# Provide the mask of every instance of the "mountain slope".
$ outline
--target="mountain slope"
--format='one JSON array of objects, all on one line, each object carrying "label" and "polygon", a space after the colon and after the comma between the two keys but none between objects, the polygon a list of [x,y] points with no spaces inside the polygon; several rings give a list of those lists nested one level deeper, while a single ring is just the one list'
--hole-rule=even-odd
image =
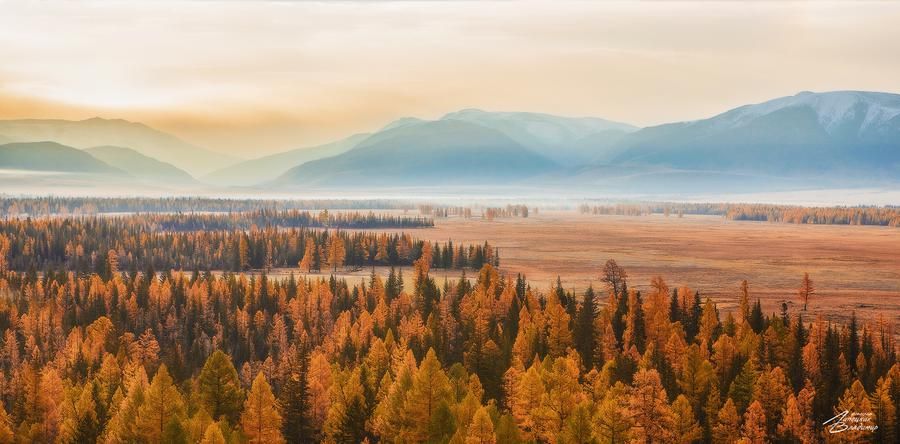
[{"label": "mountain slope", "polygon": [[478,124],[500,131],[515,141],[541,155],[549,158],[563,165],[571,166],[580,165],[588,161],[593,160],[614,142],[626,134],[638,130],[634,126],[593,117],[571,118],[539,113],[521,112],[488,112],[476,109],[466,109],[445,115],[441,120],[460,120]]},{"label": "mountain slope", "polygon": [[644,165],[663,166],[677,169],[773,175],[787,177],[821,177],[838,174],[847,175],[848,179],[870,179],[874,177],[896,178],[900,170],[900,94],[849,91],[822,93],[806,92],[753,105],[746,105],[707,119],[649,127],[625,136],[615,145],[614,154],[599,163],[615,165]]},{"label": "mountain slope", "polygon": [[334,156],[350,150],[358,143],[366,138],[370,134],[359,134],[334,142],[317,146],[297,149],[246,161],[215,171],[202,179],[209,183],[226,186],[248,186],[271,180],[281,175],[291,168],[313,160]]},{"label": "mountain slope", "polygon": [[162,162],[142,154],[130,148],[111,146],[102,146],[85,149],[84,151],[107,164],[124,171],[137,178],[157,182],[167,182],[189,183],[194,182],[193,177],[186,172],[168,163]]},{"label": "mountain slope", "polygon": [[450,184],[503,184],[525,179],[558,168],[554,162],[531,151],[500,132],[480,125],[459,120],[440,120],[427,122],[414,122],[377,133],[343,154],[310,162],[291,169],[275,182],[281,185],[332,186],[430,186]]},{"label": "mountain slope", "polygon": [[105,145],[130,147],[146,156],[175,165],[182,169],[196,174],[205,172],[234,163],[237,159],[192,145],[172,135],[151,128],[143,124],[117,119],[90,118],[82,121],[29,119],[0,121],[0,133],[13,140],[21,142],[46,141],[51,140],[61,144],[78,148],[86,148]]},{"label": "mountain slope", "polygon": [[81,150],[53,142],[25,142],[0,145],[0,169],[77,173],[117,175],[126,175],[123,171],[111,166]]}]

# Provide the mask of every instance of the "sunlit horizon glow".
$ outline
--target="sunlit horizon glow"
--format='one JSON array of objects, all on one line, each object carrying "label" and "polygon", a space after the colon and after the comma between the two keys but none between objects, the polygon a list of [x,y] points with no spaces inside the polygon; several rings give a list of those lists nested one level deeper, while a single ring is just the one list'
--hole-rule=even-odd
[{"label": "sunlit horizon glow", "polygon": [[0,2],[0,102],[0,118],[84,118],[96,116],[141,121],[217,151],[250,157],[328,141],[359,132],[372,131],[401,116],[434,117],[468,107],[502,111],[532,111],[574,116],[595,116],[642,126],[707,117],[729,108],[807,90],[819,91],[852,89],[900,92],[900,3],[756,2],[337,2],[120,2]]}]

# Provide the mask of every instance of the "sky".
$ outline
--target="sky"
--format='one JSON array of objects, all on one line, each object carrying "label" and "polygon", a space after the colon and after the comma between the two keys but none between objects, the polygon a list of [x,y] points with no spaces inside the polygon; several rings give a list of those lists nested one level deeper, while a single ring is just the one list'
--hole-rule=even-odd
[{"label": "sky", "polygon": [[381,1],[338,2],[192,1],[109,1],[27,2],[0,0],[0,77],[0,119],[35,118],[83,119],[97,116],[140,121],[207,148],[245,158],[331,141],[354,133],[373,131],[404,115],[431,119],[465,107],[499,111],[535,111],[571,116],[594,116],[643,126],[708,117],[733,107],[805,91],[857,89],[900,93],[900,2],[752,1],[567,2]]}]

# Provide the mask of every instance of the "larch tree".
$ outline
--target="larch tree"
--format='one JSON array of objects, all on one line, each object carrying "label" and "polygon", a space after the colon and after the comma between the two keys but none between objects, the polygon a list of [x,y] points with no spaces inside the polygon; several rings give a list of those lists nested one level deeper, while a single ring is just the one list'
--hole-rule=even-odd
[{"label": "larch tree", "polygon": [[591,401],[583,401],[574,408],[569,416],[566,420],[558,441],[561,444],[571,444],[590,443],[593,439],[592,414]]},{"label": "larch tree", "polygon": [[744,423],[741,430],[741,436],[750,444],[767,444],[766,417],[765,411],[760,401],[754,401],[748,408],[744,416]]},{"label": "larch tree", "polygon": [[206,429],[203,435],[202,442],[201,440],[200,444],[226,444],[224,436],[218,423],[212,422]]},{"label": "larch tree", "polygon": [[305,244],[304,254],[298,265],[302,273],[304,269],[307,273],[311,272],[314,262],[314,258],[316,251],[314,240],[310,237],[307,237]]},{"label": "larch tree", "polygon": [[605,264],[603,270],[603,275],[600,279],[609,286],[612,293],[618,296],[624,296],[623,294],[626,283],[627,275],[626,271],[620,266],[617,263],[614,259],[609,259]]},{"label": "larch tree", "polygon": [[780,437],[788,441],[795,442],[800,442],[804,444],[811,444],[804,440],[805,435],[804,433],[807,426],[805,418],[802,415],[798,406],[797,399],[792,393],[788,399],[783,413],[781,422],[778,426],[777,430]]},{"label": "larch tree", "polygon": [[331,397],[332,401],[329,409],[323,432],[328,442],[351,443],[362,442],[366,437],[365,427],[368,414],[368,409],[362,372],[362,367],[358,367],[354,370],[343,370],[336,372],[334,382],[331,387]]},{"label": "larch tree", "polygon": [[683,394],[687,399],[695,411],[699,411],[712,382],[714,377],[714,370],[712,364],[701,356],[700,347],[696,344],[692,344],[687,350],[683,359],[680,371],[678,372],[676,381]]},{"label": "larch tree", "polygon": [[624,386],[621,382],[617,382],[606,394],[600,403],[594,416],[594,435],[603,443],[617,444],[630,442],[631,438],[632,422],[630,413],[628,408],[626,390]]},{"label": "larch tree", "polygon": [[765,412],[767,412],[767,432],[770,436],[775,434],[777,426],[781,420],[781,410],[786,404],[788,397],[792,392],[791,388],[784,373],[780,367],[775,367],[770,370],[761,372],[754,385],[753,394],[753,399],[760,402]]},{"label": "larch tree", "polygon": [[802,279],[800,288],[798,290],[798,296],[800,300],[803,304],[803,310],[806,311],[810,300],[815,293],[815,289],[812,281],[809,276],[809,274],[807,271]]},{"label": "larch tree", "polygon": [[552,441],[563,427],[567,419],[571,414],[574,408],[583,400],[584,396],[579,381],[579,366],[577,357],[565,356],[554,360],[546,359],[549,368],[542,373],[542,378],[545,388],[545,392],[542,398],[541,407],[538,412],[539,420],[538,425],[539,433],[546,441]]},{"label": "larch tree", "polygon": [[896,433],[896,406],[897,400],[892,399],[891,393],[892,379],[889,375],[888,377],[878,379],[875,390],[871,397],[871,404],[878,429],[876,429],[873,437],[876,442],[888,442],[897,438]]},{"label": "larch tree", "polygon": [[625,321],[625,330],[623,334],[623,349],[627,351],[634,347],[640,353],[644,352],[646,337],[646,327],[642,301],[640,293],[632,289],[628,295],[628,309]]},{"label": "larch tree", "polygon": [[235,423],[239,417],[243,400],[243,395],[237,371],[233,365],[230,357],[218,349],[207,359],[198,379],[198,392],[202,405],[211,416],[217,420],[222,416],[232,423]]},{"label": "larch tree", "polygon": [[485,407],[480,407],[476,412],[470,424],[467,429],[465,444],[496,444],[496,437],[494,431],[494,427],[490,417]]},{"label": "larch tree", "polygon": [[701,439],[703,432],[694,415],[694,409],[688,399],[683,395],[679,395],[672,405],[672,410],[674,414],[674,425],[673,430],[674,438],[674,442],[680,444],[690,444]]},{"label": "larch tree", "polygon": [[399,437],[405,428],[405,413],[404,409],[406,398],[412,385],[412,371],[405,366],[400,369],[396,379],[392,378],[390,372],[386,373],[381,382],[381,386],[384,393],[380,395],[380,401],[376,407],[372,419],[372,425],[375,432],[387,442],[391,437]]},{"label": "larch tree", "polygon": [[110,277],[117,275],[119,271],[119,261],[117,252],[113,249],[110,249],[107,254],[107,265]]},{"label": "larch tree", "polygon": [[5,409],[0,402],[0,443],[13,443],[15,440],[15,435],[12,429],[11,421]]},{"label": "larch tree", "polygon": [[284,439],[281,433],[282,421],[277,402],[263,373],[259,372],[253,381],[244,406],[241,422],[244,433],[251,444],[262,444],[283,443]]},{"label": "larch tree", "polygon": [[547,334],[546,338],[548,351],[549,356],[558,357],[565,355],[567,349],[573,345],[572,331],[570,327],[570,317],[562,305],[558,303],[547,303],[547,308],[545,312],[547,325]]},{"label": "larch tree", "polygon": [[[872,415],[875,420],[871,401],[863,385],[859,380],[855,380],[852,384],[844,393],[834,410],[834,415],[839,415],[845,412],[849,415],[858,415],[862,416]],[[845,425],[858,425],[863,427],[857,428],[850,427],[840,432],[841,438],[849,442],[866,442],[872,439],[873,432],[864,428],[867,426],[875,426],[874,421],[862,422],[858,424],[854,424],[848,419]],[[836,427],[835,430],[841,430],[841,427],[829,422],[825,427]]]},{"label": "larch tree", "polygon": [[431,428],[435,423],[435,414],[442,402],[452,403],[452,393],[449,379],[442,369],[433,349],[429,350],[415,374],[410,392],[406,402],[406,417],[410,425],[410,438],[414,441],[424,442],[435,438],[440,439]]},{"label": "larch tree", "polygon": [[629,390],[628,399],[629,409],[635,426],[634,435],[636,440],[648,443],[657,442],[670,442],[672,438],[672,430],[674,422],[674,416],[668,403],[666,393],[661,384],[659,373],[655,370],[640,369],[635,375],[633,387]]},{"label": "larch tree", "polygon": [[522,432],[523,439],[533,439],[537,431],[540,419],[538,414],[545,391],[541,375],[542,371],[541,364],[536,358],[531,366],[521,376],[516,386],[513,399],[510,401],[512,413],[516,421]]},{"label": "larch tree", "polygon": [[181,394],[174,384],[165,364],[162,364],[150,384],[143,403],[138,412],[137,419],[137,424],[144,438],[151,442],[160,442],[163,438],[166,428],[170,421],[181,419],[184,415],[184,401]]},{"label": "larch tree", "polygon": [[338,233],[334,233],[333,235],[329,236],[327,246],[327,262],[332,267],[332,271],[336,272],[338,267],[343,266],[346,256],[346,250],[343,239]]},{"label": "larch tree", "polygon": [[8,257],[10,249],[10,242],[9,238],[4,234],[0,234],[0,273],[4,273],[8,267]]},{"label": "larch tree", "polygon": [[712,433],[713,443],[718,444],[730,444],[736,442],[741,436],[740,434],[741,420],[734,403],[732,399],[728,398],[718,413]]},{"label": "larch tree", "polygon": [[746,322],[749,320],[750,312],[750,297],[749,284],[747,280],[742,280],[740,288],[739,307],[740,319],[742,322]]}]

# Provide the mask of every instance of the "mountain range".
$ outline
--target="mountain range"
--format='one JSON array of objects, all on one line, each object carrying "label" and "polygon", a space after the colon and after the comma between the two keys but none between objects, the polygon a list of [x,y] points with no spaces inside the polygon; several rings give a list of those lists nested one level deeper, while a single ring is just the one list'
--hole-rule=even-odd
[{"label": "mountain range", "polygon": [[[107,167],[133,177],[174,181],[188,178],[185,169],[207,185],[251,187],[259,190],[408,187],[441,187],[452,185],[545,187],[594,193],[621,191],[742,190],[880,186],[897,187],[900,177],[900,95],[880,92],[838,91],[821,93],[806,92],[736,108],[705,119],[638,128],[628,124],[590,117],[571,118],[538,113],[498,112],[464,109],[431,121],[412,117],[399,119],[370,134],[359,134],[328,144],[294,150],[241,162],[198,148],[142,124],[115,120],[91,119],[84,121],[0,121],[0,143],[40,138],[76,148],[87,148],[86,153]],[[41,167],[32,153],[28,162],[9,160],[26,156],[20,143],[0,153],[0,168]],[[98,165],[90,173],[99,175]]]},{"label": "mountain range", "polygon": [[130,148],[113,146],[100,146],[86,149],[84,151],[99,160],[104,162],[113,167],[123,171],[134,177],[151,182],[159,181],[186,184],[194,183],[195,179],[188,173],[168,163],[162,162]]},{"label": "mountain range", "polygon": [[87,152],[70,147],[54,142],[21,142],[0,145],[0,168],[4,169],[66,173],[74,173],[112,175],[126,175],[124,171],[114,167],[98,159]]},{"label": "mountain range", "polygon": [[202,177],[205,182],[216,185],[225,186],[250,186],[265,182],[281,175],[293,167],[315,160],[340,154],[353,148],[357,144],[369,136],[369,134],[357,134],[338,141],[321,145],[297,149],[245,161],[220,169]]},{"label": "mountain range", "polygon": [[195,175],[204,174],[218,168],[233,164],[239,159],[190,144],[173,135],[154,129],[143,124],[119,119],[92,118],[80,121],[48,119],[0,120],[0,143],[4,139],[9,142],[29,142],[52,141],[68,146],[83,149],[99,146],[116,146],[129,148],[154,159],[174,165]]}]

